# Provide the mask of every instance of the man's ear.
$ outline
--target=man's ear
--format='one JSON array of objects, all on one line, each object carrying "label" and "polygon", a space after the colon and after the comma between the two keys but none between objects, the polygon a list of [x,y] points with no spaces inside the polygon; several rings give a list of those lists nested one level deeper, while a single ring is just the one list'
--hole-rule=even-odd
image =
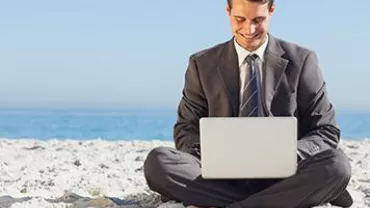
[{"label": "man's ear", "polygon": [[269,11],[270,15],[274,15],[273,14],[275,10],[275,4],[272,4],[270,10]]},{"label": "man's ear", "polygon": [[231,12],[231,9],[228,3],[226,6],[226,11],[228,16],[230,16]]}]

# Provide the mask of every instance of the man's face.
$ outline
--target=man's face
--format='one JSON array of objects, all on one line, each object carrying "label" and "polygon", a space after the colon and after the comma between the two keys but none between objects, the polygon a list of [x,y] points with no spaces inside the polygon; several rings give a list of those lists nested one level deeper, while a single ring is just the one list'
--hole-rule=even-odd
[{"label": "man's face", "polygon": [[274,4],[269,10],[268,3],[262,4],[258,2],[251,2],[247,0],[233,0],[231,8],[227,5],[227,12],[230,19],[232,32],[235,37],[236,41],[244,48],[249,51],[253,51],[263,44],[266,38],[268,31],[270,20],[274,11]]}]

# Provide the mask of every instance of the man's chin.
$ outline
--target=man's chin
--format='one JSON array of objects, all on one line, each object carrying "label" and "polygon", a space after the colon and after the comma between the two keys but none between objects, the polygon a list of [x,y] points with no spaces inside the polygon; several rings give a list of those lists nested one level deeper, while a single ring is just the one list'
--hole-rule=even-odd
[{"label": "man's chin", "polygon": [[249,51],[253,51],[257,49],[259,45],[259,42],[258,41],[254,41],[252,42],[243,42],[243,44],[241,46],[245,49]]},{"label": "man's chin", "polygon": [[262,45],[263,41],[262,39],[256,39],[252,40],[244,40],[243,39],[242,44],[240,44],[242,47],[250,51],[255,50],[260,46]]}]

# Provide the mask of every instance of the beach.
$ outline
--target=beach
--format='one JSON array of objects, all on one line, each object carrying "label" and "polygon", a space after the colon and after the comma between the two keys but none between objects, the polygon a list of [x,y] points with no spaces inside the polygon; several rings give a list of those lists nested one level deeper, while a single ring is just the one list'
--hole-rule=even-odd
[{"label": "beach", "polygon": [[[57,208],[64,207],[115,207],[138,208],[180,208],[184,206],[173,202],[161,203],[157,194],[150,191],[146,184],[143,173],[143,163],[150,150],[158,146],[173,146],[173,142],[154,140],[156,141],[117,141],[95,140],[82,141],[74,140],[43,140],[20,139],[16,140],[6,139],[0,139],[0,207],[16,208],[21,207],[53,207]],[[370,140],[341,140],[340,147],[348,155],[352,166],[352,177],[348,189],[355,201],[352,207],[361,208],[370,207]],[[321,207],[330,207],[328,204]]]}]

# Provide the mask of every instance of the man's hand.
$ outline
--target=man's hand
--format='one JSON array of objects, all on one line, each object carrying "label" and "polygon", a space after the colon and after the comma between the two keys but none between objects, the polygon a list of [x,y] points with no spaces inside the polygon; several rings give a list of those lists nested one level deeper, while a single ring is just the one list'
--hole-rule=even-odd
[{"label": "man's hand", "polygon": [[194,143],[193,145],[192,143],[191,150],[190,154],[191,154],[195,156],[200,159],[201,159],[201,155],[200,144],[198,143]]}]

